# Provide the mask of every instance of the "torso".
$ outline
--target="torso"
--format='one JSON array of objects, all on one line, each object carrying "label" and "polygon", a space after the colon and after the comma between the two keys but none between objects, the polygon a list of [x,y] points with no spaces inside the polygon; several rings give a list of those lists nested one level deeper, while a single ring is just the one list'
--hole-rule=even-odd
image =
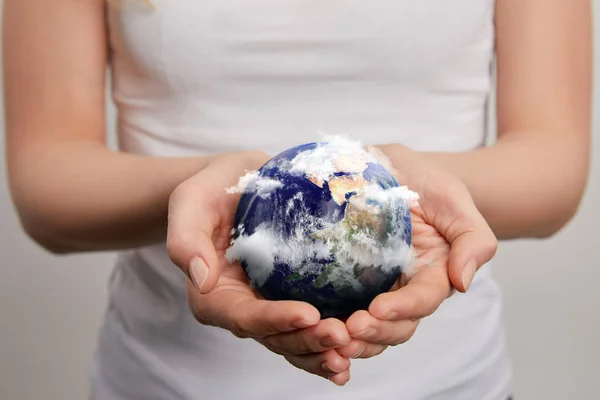
[{"label": "torso", "polygon": [[[481,146],[485,138],[486,103],[489,95],[494,41],[493,0],[396,0],[357,1],[265,0],[161,0],[153,12],[136,7],[109,11],[114,96],[119,114],[118,131],[121,150],[157,156],[198,155],[257,148],[273,155],[286,148],[318,139],[321,133],[344,134],[368,144],[400,142],[416,150],[463,151]],[[487,400],[506,399],[510,387],[510,371],[502,335],[500,293],[487,266],[479,273],[468,295],[454,295],[432,316],[424,320],[412,340],[372,359],[353,361],[351,384],[342,388],[289,366],[286,361],[251,341],[234,338],[229,332],[199,325],[187,310],[182,276],[169,261],[163,245],[122,253],[111,281],[111,303],[101,334],[93,385],[95,399],[320,399]]]}]

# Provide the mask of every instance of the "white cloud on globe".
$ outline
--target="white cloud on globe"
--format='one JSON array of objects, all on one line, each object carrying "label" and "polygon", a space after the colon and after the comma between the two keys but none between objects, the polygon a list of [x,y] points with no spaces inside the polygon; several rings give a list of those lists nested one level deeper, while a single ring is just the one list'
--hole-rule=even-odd
[{"label": "white cloud on globe", "polygon": [[410,208],[418,205],[419,197],[418,193],[412,191],[406,186],[401,186],[384,189],[380,186],[376,184],[372,184],[364,188],[362,196],[382,203],[386,204],[392,201],[403,200],[408,206]]},{"label": "white cloud on globe", "polygon": [[342,171],[356,173],[362,173],[367,167],[367,163],[378,162],[374,157],[364,150],[360,142],[350,140],[342,136],[323,136],[323,142],[313,149],[299,153],[291,162],[291,167],[288,171],[293,174],[307,176],[314,182],[320,186],[337,172]]},{"label": "white cloud on globe", "polygon": [[243,193],[247,191],[252,191],[262,198],[267,198],[275,190],[283,186],[283,183],[277,180],[259,175],[258,171],[248,171],[244,176],[240,177],[237,185],[226,189],[227,194]]},{"label": "white cloud on globe", "polygon": [[242,257],[247,263],[249,268],[248,273],[252,278],[252,283],[260,285],[264,284],[274,271],[274,254],[273,250],[279,246],[274,243],[276,239],[269,231],[259,228],[257,228],[253,234],[248,236],[241,236],[242,240],[236,240],[233,246],[229,247],[226,252],[226,257],[230,263]]},{"label": "white cloud on globe", "polygon": [[[402,265],[404,273],[410,273],[414,256],[412,247],[405,242],[401,234],[404,221],[396,220],[398,207],[405,205],[412,207],[418,205],[419,195],[405,186],[384,188],[361,177],[369,163],[379,163],[389,170],[392,164],[380,153],[376,157],[365,150],[361,143],[339,136],[325,136],[323,142],[313,149],[301,152],[286,163],[286,170],[293,174],[306,176],[311,182],[320,187],[327,181],[332,195],[338,204],[347,202],[345,216],[338,222],[328,223],[305,209],[301,191],[279,207],[284,206],[286,218],[294,219],[294,231],[285,236],[274,223],[261,224],[249,235],[238,227],[239,234],[225,253],[230,262],[244,260],[252,285],[263,286],[276,271],[275,263],[292,266],[298,274],[320,274],[324,264],[315,260],[328,260],[333,253],[337,267],[327,276],[327,281],[338,287],[349,286],[361,291],[362,285],[354,274],[354,266],[377,267],[389,272]],[[285,184],[276,179],[260,176],[257,171],[249,171],[234,187],[227,189],[227,193],[247,193],[264,199]],[[392,234],[383,232],[383,220],[397,227]],[[346,201],[346,193],[355,193]],[[339,177],[339,171],[350,174]],[[307,231],[312,235],[307,238]]]}]

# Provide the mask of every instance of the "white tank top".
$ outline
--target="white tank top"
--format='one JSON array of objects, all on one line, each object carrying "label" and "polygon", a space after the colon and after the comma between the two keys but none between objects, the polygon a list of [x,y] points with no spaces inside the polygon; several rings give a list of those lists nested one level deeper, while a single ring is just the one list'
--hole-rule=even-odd
[{"label": "white tank top", "polygon": [[[190,156],[257,148],[273,155],[289,147],[321,138],[319,133],[344,134],[368,144],[400,142],[416,150],[463,151],[481,146],[484,141],[486,108],[491,78],[490,73],[494,44],[494,0],[156,0],[154,12],[134,5],[108,11],[114,100],[118,111],[118,137],[122,151],[158,156]],[[510,393],[511,375],[503,337],[500,293],[487,265],[478,274],[468,294],[453,296],[433,315],[423,320],[412,340],[369,360],[353,360],[351,383],[342,388],[297,369],[250,339],[242,340],[221,329],[199,325],[189,313],[185,297],[183,276],[168,259],[164,244],[121,253],[110,282],[110,302],[100,334],[92,380],[93,400],[196,400],[200,399],[249,400],[349,400],[386,399],[419,400],[505,400]]]}]

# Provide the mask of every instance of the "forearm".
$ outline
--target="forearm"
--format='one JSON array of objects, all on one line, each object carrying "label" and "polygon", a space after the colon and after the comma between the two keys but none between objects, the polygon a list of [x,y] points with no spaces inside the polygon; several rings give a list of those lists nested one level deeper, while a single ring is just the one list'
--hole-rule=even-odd
[{"label": "forearm", "polygon": [[[456,153],[418,153],[415,157],[432,162],[461,179],[470,191],[476,205],[499,239],[508,239],[530,237],[546,237],[552,235],[571,219],[578,207],[586,183],[588,171],[588,150],[586,142],[579,140],[575,137],[571,140],[557,135],[529,134],[516,133],[503,135],[495,145],[468,152]],[[406,149],[399,145],[384,146],[384,151],[391,159],[394,166],[411,161]]]},{"label": "forearm", "polygon": [[14,160],[15,166],[11,178],[12,193],[23,225],[28,234],[41,245],[49,250],[59,253],[130,248],[155,243],[165,239],[169,196],[177,185],[203,168],[210,158],[169,158],[147,157],[111,151],[96,143],[77,142],[58,144],[39,152],[29,151],[28,160]]}]

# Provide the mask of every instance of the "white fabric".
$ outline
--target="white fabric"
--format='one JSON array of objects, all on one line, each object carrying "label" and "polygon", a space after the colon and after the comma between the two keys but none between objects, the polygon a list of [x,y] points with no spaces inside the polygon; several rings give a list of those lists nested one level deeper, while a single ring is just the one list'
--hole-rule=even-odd
[{"label": "white fabric", "polygon": [[[199,155],[255,148],[274,154],[289,147],[320,138],[320,132],[346,134],[367,144],[399,142],[417,150],[462,151],[478,147],[484,142],[485,106],[490,91],[490,68],[494,44],[493,0],[160,0],[155,12],[127,3],[121,10],[109,10],[114,96],[119,113],[118,132],[122,151],[158,156]],[[184,279],[169,260],[163,244],[121,253],[110,282],[110,303],[101,331],[92,380],[93,400],[190,400],[195,399],[318,400],[400,399],[405,400],[505,400],[510,393],[511,371],[504,344],[500,292],[487,265],[478,274],[469,293],[448,299],[434,315],[423,320],[414,338],[372,359],[353,361],[351,382],[343,388],[297,369],[251,340],[239,340],[228,332],[198,324],[189,313],[184,294]]]}]

